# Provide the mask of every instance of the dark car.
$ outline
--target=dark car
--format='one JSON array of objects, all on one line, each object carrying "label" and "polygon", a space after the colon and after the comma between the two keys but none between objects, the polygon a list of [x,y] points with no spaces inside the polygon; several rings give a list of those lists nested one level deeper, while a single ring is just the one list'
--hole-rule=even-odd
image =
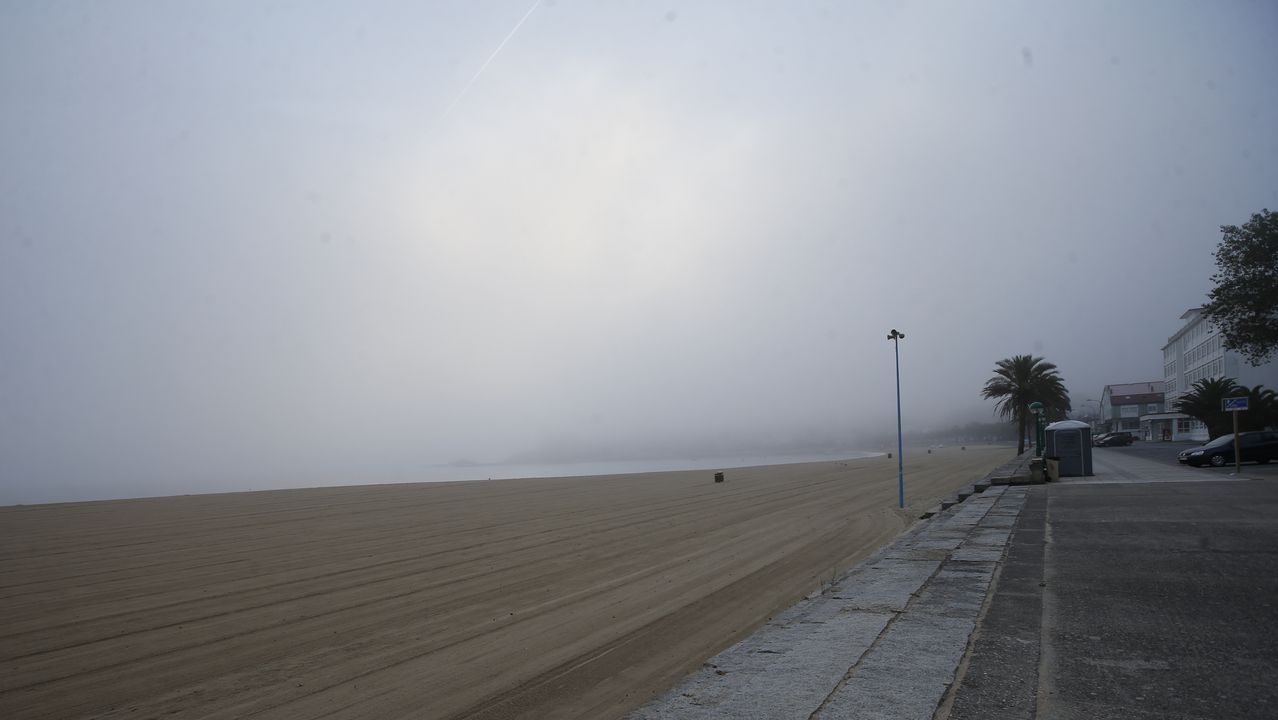
[{"label": "dark car", "polygon": [[[1233,433],[1219,437],[1200,447],[1182,451],[1178,459],[1192,466],[1201,466],[1207,464],[1216,467],[1224,466],[1235,462]],[[1265,464],[1278,458],[1278,432],[1269,431],[1242,432],[1238,436],[1241,453],[1241,461]]]},{"label": "dark car", "polygon": [[1132,433],[1119,431],[1106,434],[1097,440],[1094,445],[1098,447],[1127,446],[1132,444],[1135,439]]},{"label": "dark car", "polygon": [[1188,457],[1192,452],[1202,449],[1202,446],[1195,446],[1181,451],[1177,457],[1179,463],[1187,465]]}]

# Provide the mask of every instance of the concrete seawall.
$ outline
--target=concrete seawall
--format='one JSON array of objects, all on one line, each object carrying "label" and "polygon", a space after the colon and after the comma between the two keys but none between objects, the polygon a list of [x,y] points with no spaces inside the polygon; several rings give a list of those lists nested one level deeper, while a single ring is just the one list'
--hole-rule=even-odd
[{"label": "concrete seawall", "polygon": [[931,718],[956,673],[1014,522],[1024,502],[1023,489],[996,486],[913,528],[829,587],[774,618],[757,633],[715,657],[664,696],[629,716],[632,720],[736,718]]}]

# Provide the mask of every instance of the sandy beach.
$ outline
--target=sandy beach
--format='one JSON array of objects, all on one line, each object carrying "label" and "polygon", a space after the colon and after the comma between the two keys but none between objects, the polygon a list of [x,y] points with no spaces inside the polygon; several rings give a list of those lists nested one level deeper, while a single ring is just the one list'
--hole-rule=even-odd
[{"label": "sandy beach", "polygon": [[927,506],[1013,457],[1012,448],[944,448],[907,454],[907,511],[896,510],[896,460],[878,458],[728,470],[722,485],[706,470],[576,478],[343,487],[0,508],[0,718],[398,718],[610,718],[634,708],[899,533]]}]

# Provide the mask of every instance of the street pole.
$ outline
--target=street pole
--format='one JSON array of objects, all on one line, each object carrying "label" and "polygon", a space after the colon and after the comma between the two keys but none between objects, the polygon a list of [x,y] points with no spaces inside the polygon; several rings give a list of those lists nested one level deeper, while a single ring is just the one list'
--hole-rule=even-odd
[{"label": "street pole", "polygon": [[894,342],[894,346],[896,373],[896,395],[898,430],[898,507],[904,509],[903,457],[903,442],[901,412],[899,356],[899,340],[905,338],[904,334],[893,328],[887,338]]},{"label": "street pole", "polygon": [[1235,454],[1235,476],[1241,475],[1241,446],[1239,434],[1239,421],[1238,417],[1240,412],[1249,410],[1249,396],[1237,396],[1222,399],[1222,411],[1231,412],[1233,416],[1233,442]]},{"label": "street pole", "polygon": [[1240,460],[1241,456],[1240,449],[1239,426],[1239,411],[1233,411],[1233,436],[1235,455],[1235,475],[1240,475]]},{"label": "street pole", "polygon": [[1029,404],[1028,409],[1034,416],[1034,430],[1035,434],[1034,441],[1034,457],[1042,457],[1043,453],[1044,438],[1043,429],[1043,419],[1045,411],[1044,405],[1041,402],[1035,401]]}]

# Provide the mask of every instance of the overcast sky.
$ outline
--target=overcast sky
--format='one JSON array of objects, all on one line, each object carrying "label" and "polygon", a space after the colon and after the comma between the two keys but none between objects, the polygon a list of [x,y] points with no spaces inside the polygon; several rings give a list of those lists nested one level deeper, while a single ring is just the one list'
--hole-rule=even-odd
[{"label": "overcast sky", "polygon": [[0,503],[127,494],[135,487],[175,493],[308,482],[403,480],[425,465],[549,450],[763,446],[814,437],[844,439],[851,450],[895,428],[891,328],[899,328],[906,432],[993,417],[978,392],[999,358],[1030,352],[1057,362],[1078,407],[1109,383],[1160,379],[1162,345],[1209,289],[1219,226],[1278,205],[1278,6],[1271,2],[720,3],[482,2],[117,2],[4,2],[0,15]]}]

